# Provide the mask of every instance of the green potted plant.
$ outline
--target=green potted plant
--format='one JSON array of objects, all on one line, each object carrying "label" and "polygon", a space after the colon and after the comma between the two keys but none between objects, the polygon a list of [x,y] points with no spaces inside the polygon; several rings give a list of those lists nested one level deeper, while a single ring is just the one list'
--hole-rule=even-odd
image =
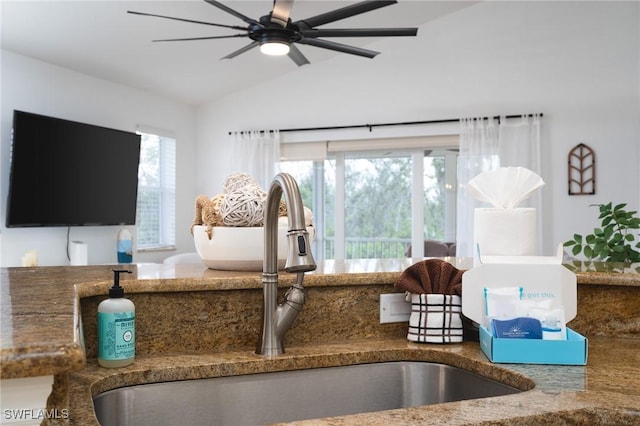
[{"label": "green potted plant", "polygon": [[594,229],[593,233],[585,236],[574,234],[573,239],[564,242],[564,247],[571,247],[572,256],[577,256],[583,252],[585,259],[627,264],[640,262],[640,241],[636,244],[636,238],[640,238],[640,219],[635,211],[625,211],[626,204],[619,204],[615,206],[611,202],[604,204],[590,205],[599,207],[601,226]]}]

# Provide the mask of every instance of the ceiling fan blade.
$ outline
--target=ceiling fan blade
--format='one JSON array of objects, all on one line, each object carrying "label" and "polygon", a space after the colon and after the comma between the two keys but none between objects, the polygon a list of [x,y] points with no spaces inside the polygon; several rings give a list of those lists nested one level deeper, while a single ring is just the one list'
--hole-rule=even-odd
[{"label": "ceiling fan blade", "polygon": [[374,51],[357,47],[320,39],[310,38],[309,39],[303,38],[296,43],[304,44],[327,49],[341,52],[365,57],[369,58],[373,58],[380,53],[375,51]]},{"label": "ceiling fan blade", "polygon": [[232,9],[225,5],[215,0],[204,0],[209,4],[218,8],[240,19],[249,24],[259,25],[260,27],[264,27],[259,22],[233,9]]},{"label": "ceiling fan blade", "polygon": [[310,63],[307,59],[297,47],[293,44],[290,45],[290,50],[288,54],[289,57],[299,66],[305,65]]},{"label": "ceiling fan blade", "polygon": [[259,41],[254,41],[248,45],[231,53],[221,59],[231,59],[241,54],[246,52],[259,45]]},{"label": "ceiling fan blade", "polygon": [[127,13],[145,16],[155,17],[173,20],[191,23],[201,24],[206,25],[227,28],[248,31],[248,29],[243,27],[220,24],[208,22],[186,19],[173,17],[155,14],[133,11],[127,11]]},{"label": "ceiling fan blade", "polygon": [[290,16],[294,0],[274,0],[274,4],[271,17],[271,22],[281,26],[286,27],[288,23]]},{"label": "ceiling fan blade", "polygon": [[397,0],[367,0],[312,17],[294,22],[302,29],[308,29],[360,14],[397,3]]},{"label": "ceiling fan blade", "polygon": [[218,36],[196,37],[188,38],[166,39],[162,39],[152,40],[152,42],[164,42],[183,41],[206,40],[217,39],[221,39],[241,37],[247,37],[247,35],[245,34],[233,34],[235,35]]},{"label": "ceiling fan blade", "polygon": [[314,38],[321,37],[378,37],[401,36],[416,36],[417,34],[418,28],[362,28],[360,29],[310,29],[301,31],[304,37]]}]

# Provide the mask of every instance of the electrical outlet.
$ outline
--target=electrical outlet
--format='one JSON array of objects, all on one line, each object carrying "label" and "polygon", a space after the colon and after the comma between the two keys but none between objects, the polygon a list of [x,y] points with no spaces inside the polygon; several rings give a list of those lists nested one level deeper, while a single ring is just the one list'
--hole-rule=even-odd
[{"label": "electrical outlet", "polygon": [[408,322],[411,311],[411,303],[406,301],[404,293],[394,293],[390,294],[380,294],[380,323]]}]

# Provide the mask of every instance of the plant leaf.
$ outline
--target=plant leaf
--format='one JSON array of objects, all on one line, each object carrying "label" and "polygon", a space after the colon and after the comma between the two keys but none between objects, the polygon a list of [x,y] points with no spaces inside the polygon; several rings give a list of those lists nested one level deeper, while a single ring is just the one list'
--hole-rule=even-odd
[{"label": "plant leaf", "polygon": [[608,226],[604,228],[603,234],[603,238],[608,239],[606,240],[610,239],[614,232],[614,226],[612,225],[608,225]]},{"label": "plant leaf", "polygon": [[627,204],[626,203],[623,203],[619,204],[614,207],[614,211],[616,211],[624,209],[624,206],[625,208]]},{"label": "plant leaf", "polygon": [[579,255],[582,249],[583,248],[579,245],[575,245],[572,250],[572,255],[575,256]]},{"label": "plant leaf", "polygon": [[588,259],[592,259],[594,256],[594,254],[592,248],[589,246],[585,246],[584,249],[584,254]]}]

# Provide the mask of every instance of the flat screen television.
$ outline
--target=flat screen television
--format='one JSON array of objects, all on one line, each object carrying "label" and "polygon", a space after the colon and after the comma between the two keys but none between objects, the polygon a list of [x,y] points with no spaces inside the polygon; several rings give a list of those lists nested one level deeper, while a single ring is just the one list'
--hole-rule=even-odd
[{"label": "flat screen television", "polygon": [[134,133],[25,112],[14,110],[10,171],[6,218],[6,227],[100,226],[105,225],[135,225],[140,151],[140,136]]}]

